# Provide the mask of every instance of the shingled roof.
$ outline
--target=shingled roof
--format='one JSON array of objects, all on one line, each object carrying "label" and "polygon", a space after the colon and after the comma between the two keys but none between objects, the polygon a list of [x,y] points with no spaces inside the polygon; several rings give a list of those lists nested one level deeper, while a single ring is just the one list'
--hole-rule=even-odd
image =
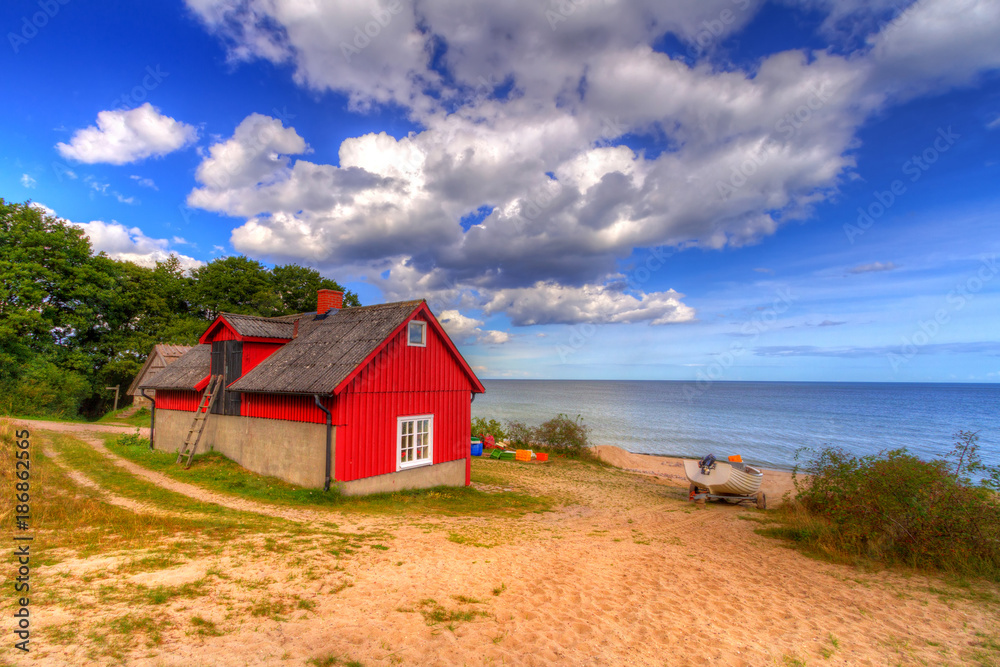
[{"label": "shingled roof", "polygon": [[231,385],[228,389],[244,392],[315,394],[329,394],[384,342],[388,336],[410,316],[424,301],[408,301],[369,306],[338,309],[323,316],[315,317],[301,326],[299,336],[285,345],[252,370]]},{"label": "shingled roof", "polygon": [[149,379],[143,382],[137,389],[178,389],[193,390],[197,384],[209,374],[211,345],[202,344],[191,348],[178,359]]},{"label": "shingled roof", "polygon": [[286,318],[271,318],[230,313],[220,313],[220,317],[236,331],[240,336],[258,338],[268,338],[289,339],[293,338],[294,319],[290,320]]},{"label": "shingled roof", "polygon": [[[417,300],[360,307],[340,308],[323,315],[311,313],[273,318],[227,314],[221,315],[241,336],[265,338],[287,338],[288,342],[229,386],[229,390],[252,393],[313,394],[330,394],[345,380],[403,324],[425,301]],[[192,389],[210,374],[211,344],[200,344],[139,388],[154,389]],[[295,320],[299,322],[298,336],[294,339]],[[471,375],[464,360],[459,359]]]},{"label": "shingled roof", "polygon": [[138,393],[140,385],[150,380],[157,374],[189,350],[191,346],[167,344],[155,344],[146,359],[142,367],[130,385],[126,393],[133,396]]}]

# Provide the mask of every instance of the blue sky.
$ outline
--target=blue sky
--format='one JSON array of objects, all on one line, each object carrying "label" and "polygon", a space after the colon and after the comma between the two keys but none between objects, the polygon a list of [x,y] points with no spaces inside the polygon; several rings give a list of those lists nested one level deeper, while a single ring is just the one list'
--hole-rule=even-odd
[{"label": "blue sky", "polygon": [[73,0],[11,1],[0,7],[5,104],[0,105],[0,197],[35,201],[84,228],[99,251],[146,264],[176,253],[189,266],[239,252],[269,264],[291,262],[312,266],[359,292],[364,303],[426,297],[482,377],[993,382],[1000,380],[1000,43],[1000,8],[995,2],[887,1],[556,2],[201,0],[122,6]]}]

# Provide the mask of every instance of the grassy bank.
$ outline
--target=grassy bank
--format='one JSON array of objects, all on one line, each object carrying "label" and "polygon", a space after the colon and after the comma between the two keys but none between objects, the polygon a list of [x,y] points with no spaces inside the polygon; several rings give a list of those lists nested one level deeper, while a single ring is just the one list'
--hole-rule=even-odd
[{"label": "grassy bank", "polygon": [[[802,469],[809,477],[796,479],[797,499],[785,504],[769,518],[777,524],[760,529],[761,534],[789,540],[808,554],[832,560],[872,566],[895,565],[1000,581],[1000,498],[993,487],[996,471],[979,463],[975,434],[963,432],[957,435],[956,447],[947,459],[924,461],[903,450],[892,450],[858,458],[838,448],[825,448],[813,456]],[[973,482],[971,475],[978,475],[982,481]]]},{"label": "grassy bank", "polygon": [[109,450],[148,469],[157,471],[179,481],[190,483],[212,491],[259,502],[307,508],[328,508],[344,511],[383,514],[410,514],[415,513],[450,515],[517,515],[548,510],[551,506],[550,499],[515,492],[487,493],[464,487],[445,487],[357,497],[342,496],[333,489],[327,493],[320,489],[306,489],[273,477],[268,477],[248,471],[219,453],[211,452],[196,455],[189,470],[176,463],[176,454],[149,449],[145,440],[134,440],[132,436],[106,435],[105,439]]},{"label": "grassy bank", "polygon": [[[53,551],[85,557],[92,554],[125,549],[141,551],[169,538],[180,551],[198,552],[206,542],[222,542],[273,526],[277,522],[195,501],[162,489],[130,475],[72,437],[55,434],[50,437],[33,432],[30,439],[30,469],[31,529],[36,535],[34,551],[49,562]],[[107,502],[99,490],[82,485],[65,468],[72,468],[103,487],[115,489],[117,494],[163,511],[157,514],[140,514]],[[5,420],[0,422],[0,477],[5,487],[11,486],[14,478],[15,428]],[[0,520],[10,526],[13,522],[14,505],[6,504],[0,510]],[[45,453],[50,448],[59,456],[59,465]],[[5,488],[8,497],[13,497],[13,488]]]}]

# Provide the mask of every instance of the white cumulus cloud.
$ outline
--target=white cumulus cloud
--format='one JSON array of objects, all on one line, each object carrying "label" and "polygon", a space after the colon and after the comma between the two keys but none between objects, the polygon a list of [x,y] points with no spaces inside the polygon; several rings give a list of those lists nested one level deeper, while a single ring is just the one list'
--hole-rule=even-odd
[{"label": "white cumulus cloud", "polygon": [[196,141],[197,131],[194,127],[164,115],[148,102],[134,109],[102,111],[98,113],[96,126],[92,126],[76,131],[68,143],[58,143],[56,147],[62,157],[89,164],[104,163],[119,165],[135,162],[153,156],[163,156]]},{"label": "white cumulus cloud", "polygon": [[479,320],[462,315],[459,310],[444,310],[438,315],[438,319],[449,335],[458,342],[470,342],[490,344],[501,344],[510,340],[510,334],[504,331],[496,330],[483,330],[484,321]]},{"label": "white cumulus cloud", "polygon": [[157,239],[146,236],[139,227],[127,227],[115,221],[107,222],[97,220],[85,223],[71,223],[82,229],[91,242],[94,252],[103,252],[113,259],[132,262],[141,266],[152,267],[159,261],[164,261],[173,256],[177,257],[183,270],[189,270],[205,264],[191,257],[183,255],[169,249],[169,242],[165,239]]},{"label": "white cumulus cloud", "polygon": [[[170,249],[167,240],[148,237],[137,227],[129,228],[115,221],[107,222],[98,220],[84,223],[74,222],[61,217],[60,219],[83,230],[88,238],[95,253],[103,252],[113,259],[132,262],[141,266],[152,267],[159,261],[164,261],[173,256],[177,257],[183,270],[188,270],[201,266],[204,262],[178,253]],[[59,217],[56,211],[38,201],[30,204],[46,216]]]},{"label": "white cumulus cloud", "polygon": [[[303,2],[296,0],[187,0],[194,13],[225,42],[233,60],[258,58],[293,66],[296,81],[309,89],[342,91],[356,108],[392,103],[403,107],[420,129],[400,138],[374,132],[342,141],[337,165],[308,160],[308,139],[275,118],[253,114],[208,150],[188,204],[245,220],[230,236],[235,250],[275,261],[306,261],[326,269],[366,276],[390,298],[427,297],[441,310],[507,314],[514,325],[566,322],[684,322],[696,316],[675,290],[632,292],[620,287],[620,264],[640,249],[742,246],[758,242],[788,222],[804,219],[853,175],[859,130],[874,113],[917,95],[967,85],[1000,66],[1000,4],[980,0],[918,0],[914,3],[800,0],[828,18],[822,31],[842,49],[782,51],[740,66],[718,56],[724,42],[751,22],[763,3],[752,0],[641,0],[585,3],[475,2],[468,0]],[[688,57],[672,57],[654,48],[666,34],[691,47]],[[488,211],[482,223],[463,230],[461,218],[478,211]]]},{"label": "white cumulus cloud", "polygon": [[695,311],[681,302],[682,295],[672,290],[663,292],[643,293],[636,296],[609,286],[597,285],[585,285],[581,287],[570,287],[549,283],[540,283],[531,287],[498,290],[484,308],[486,313],[505,312],[515,325],[595,323],[630,323],[647,322],[654,325],[672,324],[692,321],[695,317]]}]

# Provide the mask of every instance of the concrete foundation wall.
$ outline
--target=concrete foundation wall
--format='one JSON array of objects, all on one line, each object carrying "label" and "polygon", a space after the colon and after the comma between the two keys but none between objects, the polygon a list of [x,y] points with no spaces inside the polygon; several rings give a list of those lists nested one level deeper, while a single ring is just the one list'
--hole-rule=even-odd
[{"label": "concrete foundation wall", "polygon": [[[238,416],[210,415],[197,452],[218,451],[245,468],[263,475],[273,476],[306,488],[322,488],[325,481],[325,425],[281,420]],[[466,459],[459,460],[421,467],[336,484],[344,495],[362,495],[441,486],[465,486]],[[157,450],[175,452],[181,447],[194,418],[194,412],[156,409],[154,445]],[[333,427],[332,442],[334,457],[336,450],[336,427]]]},{"label": "concrete foundation wall", "polygon": [[391,492],[410,489],[420,489],[438,486],[465,486],[466,460],[460,459],[454,461],[408,469],[392,473],[363,478],[346,482],[336,482],[342,494],[352,496]]},{"label": "concrete foundation wall", "polygon": [[[325,481],[325,449],[326,425],[321,424],[238,416],[210,415],[197,452],[216,450],[251,471],[264,475],[277,477],[294,484],[309,488],[322,488]],[[157,450],[175,452],[182,446],[195,414],[191,412],[157,409],[156,414],[154,445]],[[336,455],[336,427],[334,427],[331,448]]]}]

